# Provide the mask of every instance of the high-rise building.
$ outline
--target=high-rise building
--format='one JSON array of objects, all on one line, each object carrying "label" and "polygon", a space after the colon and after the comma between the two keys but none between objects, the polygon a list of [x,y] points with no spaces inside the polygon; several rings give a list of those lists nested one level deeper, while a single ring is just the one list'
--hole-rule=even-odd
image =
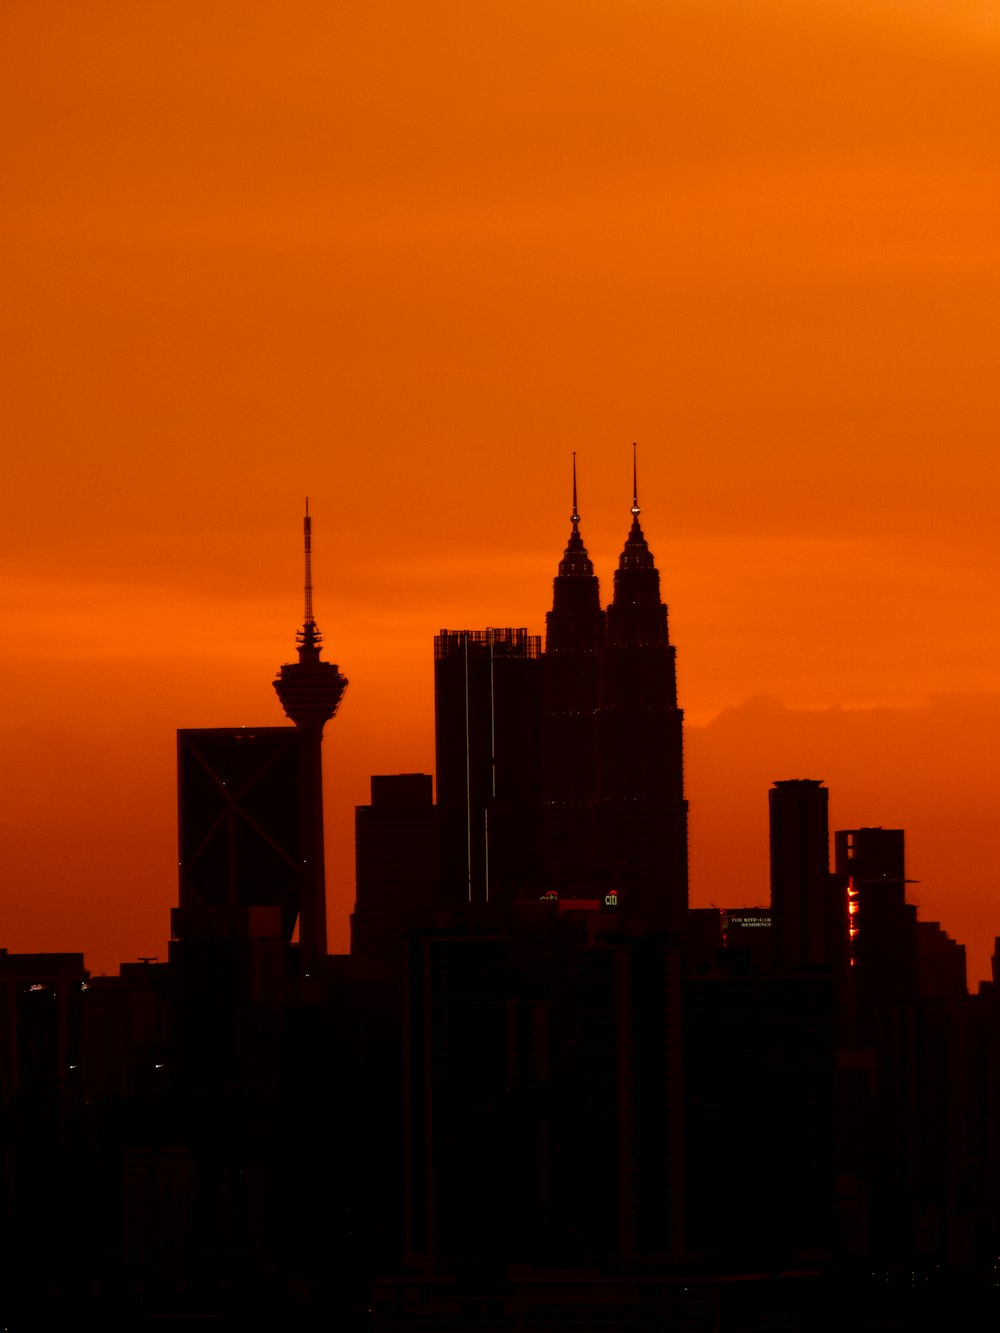
[{"label": "high-rise building", "polygon": [[655,928],[682,929],[688,906],[687,805],[683,792],[683,714],[677,705],[675,649],[669,641],[667,607],[661,600],[659,574],[641,527],[634,469],[631,527],[614,576],[614,597],[607,611],[605,642],[601,654],[599,707],[596,719],[598,868],[626,914]]},{"label": "high-rise building", "polygon": [[432,777],[423,773],[371,776],[371,804],[355,808],[356,904],[351,917],[351,956],[391,963],[399,962],[402,939],[408,930],[433,925],[438,901],[439,882],[437,812],[433,802]]},{"label": "high-rise building", "polygon": [[311,973],[327,954],[321,743],[325,724],[335,715],[348,682],[335,664],[321,660],[321,636],[312,613],[311,524],[307,503],[304,524],[305,581],[305,613],[303,627],[297,636],[298,662],[282,665],[273,684],[285,712],[295,725],[299,738],[299,802],[303,872],[299,921],[300,950],[304,973]]},{"label": "high-rise building", "polygon": [[[725,952],[727,970],[733,975],[748,971],[763,973],[770,971],[773,965],[773,917],[770,908],[756,907],[725,908],[721,913],[722,945]],[[689,916],[696,916],[693,909]]]},{"label": "high-rise building", "polygon": [[804,778],[775,781],[769,793],[771,906],[775,965],[783,970],[838,967],[846,957],[848,924],[847,899],[831,877],[829,863],[828,790],[819,780]]},{"label": "high-rise building", "polygon": [[905,883],[905,832],[901,829],[885,829],[879,826],[857,828],[835,832],[835,864],[838,872],[849,874],[857,885],[882,885],[886,891],[892,893]]},{"label": "high-rise building", "polygon": [[246,938],[250,911],[271,908],[281,925],[274,931],[290,942],[300,908],[305,879],[300,810],[300,737],[293,727],[194,729],[178,730],[179,906],[173,917],[174,938]]},{"label": "high-rise building", "polygon": [[435,700],[437,791],[441,844],[442,904],[457,909],[503,903],[536,892],[539,877],[541,790],[540,737],[540,639],[523,629],[443,630],[435,639]]},{"label": "high-rise building", "polygon": [[934,1065],[929,1031],[919,1032],[916,907],[906,902],[904,830],[863,827],[834,833],[835,872],[850,902],[852,966],[849,971],[849,1034],[852,1048],[867,1058],[867,1070],[863,1065],[852,1072],[851,1104],[862,1109],[842,1128],[848,1168],[859,1182],[855,1190],[870,1244],[883,1255],[894,1257],[911,1251],[925,1168],[924,1158],[933,1116],[921,1084]]},{"label": "high-rise building", "polygon": [[780,975],[743,968],[728,975],[723,970],[686,977],[684,995],[685,1172],[687,1181],[688,1242],[693,1253],[714,1253],[730,1263],[774,1263],[776,1256],[810,1255],[813,1260],[827,1252],[832,1241],[836,1197],[834,1163],[835,1014],[833,977],[823,970]]},{"label": "high-rise building", "polygon": [[856,966],[856,986],[867,1004],[895,1002],[916,992],[916,908],[906,903],[905,838],[903,829],[864,828],[837,831],[834,836],[835,873],[846,891],[850,907],[852,958]]},{"label": "high-rise building", "polygon": [[679,945],[662,937],[591,933],[585,920],[545,913],[533,931],[437,930],[413,934],[407,946],[404,1022],[407,1264],[461,1260],[490,1265],[541,1262],[563,1266],[676,1260],[683,1251],[681,960]]},{"label": "high-rise building", "polygon": [[79,1140],[74,1131],[74,1112],[81,1103],[79,1081],[81,1021],[89,975],[81,953],[17,954],[0,947],[0,1116],[3,1150],[0,1154],[0,1243],[4,1257],[4,1299],[8,1308],[19,1283],[36,1304],[52,1276],[80,1262],[79,1225],[69,1223],[76,1197],[72,1185],[80,1178]]},{"label": "high-rise building", "polygon": [[595,804],[597,789],[595,720],[599,701],[601,652],[605,635],[605,616],[600,604],[599,583],[579,530],[575,457],[574,453],[571,533],[553,585],[553,606],[546,616],[546,643],[542,663],[543,860],[546,890],[587,897],[595,891]]}]

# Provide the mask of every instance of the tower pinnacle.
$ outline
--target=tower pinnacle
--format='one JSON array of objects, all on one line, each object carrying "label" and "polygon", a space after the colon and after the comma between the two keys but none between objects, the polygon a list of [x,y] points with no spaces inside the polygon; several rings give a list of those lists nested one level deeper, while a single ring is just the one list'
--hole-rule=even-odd
[{"label": "tower pinnacle", "polygon": [[304,618],[306,625],[313,621],[312,591],[311,546],[311,518],[309,514],[309,501],[307,496],[305,500],[304,533],[305,601],[305,614]]},{"label": "tower pinnacle", "polygon": [[633,605],[644,602],[651,606],[659,605],[659,576],[639,520],[640,510],[637,495],[637,471],[636,456],[637,446],[633,442],[633,497],[631,509],[632,521],[615,575],[615,603],[626,601]]},{"label": "tower pinnacle", "polygon": [[[593,566],[579,530],[580,518],[577,495],[576,451],[572,453],[572,496],[571,531],[563,558],[559,564],[558,571],[559,579],[572,578],[585,578],[592,579],[594,574]],[[556,581],[556,609],[559,609],[559,580]],[[594,596],[597,597],[596,580],[594,586]],[[595,601],[594,606],[599,605],[599,601]]]},{"label": "tower pinnacle", "polygon": [[316,625],[313,612],[312,551],[311,518],[309,512],[309,501],[306,497],[303,526],[304,538],[304,618],[303,627],[296,638],[300,665],[319,664],[321,636]]}]

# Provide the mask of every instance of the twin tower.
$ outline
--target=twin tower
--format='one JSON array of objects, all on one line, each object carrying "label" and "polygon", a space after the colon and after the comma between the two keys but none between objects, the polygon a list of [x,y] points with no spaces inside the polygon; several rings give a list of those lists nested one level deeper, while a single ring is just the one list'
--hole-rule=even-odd
[{"label": "twin tower", "polygon": [[547,613],[545,648],[524,630],[443,631],[435,639],[437,791],[443,903],[453,908],[539,897],[615,911],[637,927],[680,930],[687,912],[687,806],[683,791],[682,711],[677,706],[675,657],[657,568],[643,533],[633,471],[632,522],[615,572],[612,602],[602,609],[598,579],[581,535],[574,462],[572,528],[554,583],[553,608]]}]

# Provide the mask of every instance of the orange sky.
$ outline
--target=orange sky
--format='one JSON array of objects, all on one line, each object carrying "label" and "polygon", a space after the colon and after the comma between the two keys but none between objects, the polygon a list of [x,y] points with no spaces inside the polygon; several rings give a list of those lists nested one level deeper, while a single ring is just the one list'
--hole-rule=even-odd
[{"label": "orange sky", "polygon": [[269,680],[291,651],[300,611],[299,526],[303,495],[313,497],[318,620],[351,688],[327,739],[332,944],[344,948],[351,897],[351,817],[372,772],[432,768],[431,637],[438,628],[515,623],[540,633],[568,523],[569,452],[579,452],[583,530],[606,593],[628,523],[631,440],[639,440],[643,523],[663,575],[687,716],[693,902],[766,899],[766,790],[775,777],[826,777],[833,826],[904,825],[919,908],[969,946],[973,977],[984,975],[1000,912],[993,833],[998,807],[1000,637],[995,529],[1000,332],[1000,21],[988,0],[536,0],[270,4],[213,0],[157,6],[9,0],[1,19],[4,543],[0,945],[12,950],[83,949],[96,970],[164,949],[175,888],[174,729],[282,720]]}]

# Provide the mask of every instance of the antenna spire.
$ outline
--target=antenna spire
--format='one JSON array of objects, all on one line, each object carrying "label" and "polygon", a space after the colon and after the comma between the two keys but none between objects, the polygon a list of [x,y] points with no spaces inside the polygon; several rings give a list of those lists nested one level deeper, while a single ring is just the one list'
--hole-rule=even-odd
[{"label": "antenna spire", "polygon": [[314,622],[312,594],[312,571],[311,558],[312,554],[311,539],[311,519],[309,513],[309,502],[307,497],[305,501],[304,533],[305,597],[305,621],[306,627]]},{"label": "antenna spire", "polygon": [[637,464],[636,460],[637,446],[633,441],[633,500],[631,512],[636,519],[641,512],[638,504],[637,493]]},{"label": "antenna spire", "polygon": [[572,491],[573,505],[571,521],[574,526],[578,525],[580,521],[577,502],[576,450],[572,452]]}]

